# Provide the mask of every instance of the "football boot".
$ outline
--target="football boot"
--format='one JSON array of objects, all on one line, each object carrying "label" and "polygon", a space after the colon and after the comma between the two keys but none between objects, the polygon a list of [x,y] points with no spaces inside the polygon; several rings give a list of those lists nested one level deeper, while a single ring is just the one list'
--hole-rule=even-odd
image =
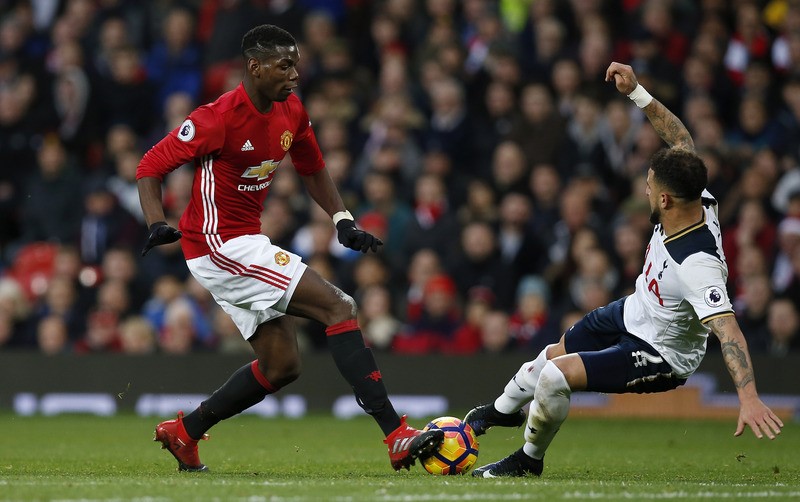
[{"label": "football boot", "polygon": [[[176,419],[162,422],[156,426],[154,440],[162,443],[162,449],[167,449],[175,458],[178,462],[178,471],[199,472],[205,472],[209,469],[200,461],[198,451],[198,440],[191,438],[186,431],[183,422],[183,412],[179,411]],[[205,433],[201,439],[206,440],[209,438]]]},{"label": "football boot", "polygon": [[485,434],[489,428],[494,426],[513,427],[519,427],[525,422],[526,416],[523,409],[511,414],[505,414],[496,410],[493,403],[478,406],[469,411],[463,421],[470,425],[477,436]]},{"label": "football boot", "polygon": [[391,464],[394,469],[398,471],[403,468],[409,469],[417,458],[424,459],[434,453],[444,440],[444,431],[436,430],[420,431],[406,424],[406,415],[402,415],[400,426],[388,435],[384,441],[387,446]]},{"label": "football boot", "polygon": [[472,472],[472,476],[485,478],[504,477],[522,477],[528,475],[540,476],[543,470],[543,460],[537,460],[525,454],[522,448],[521,448],[510,455],[497,462],[493,463],[477,468]]}]

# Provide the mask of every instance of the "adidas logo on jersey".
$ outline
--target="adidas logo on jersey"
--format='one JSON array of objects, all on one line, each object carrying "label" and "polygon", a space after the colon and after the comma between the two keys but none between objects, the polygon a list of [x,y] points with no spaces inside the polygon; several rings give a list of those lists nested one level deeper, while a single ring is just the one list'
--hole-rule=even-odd
[{"label": "adidas logo on jersey", "polygon": [[241,148],[241,151],[250,151],[254,150],[254,148],[249,139],[248,139]]}]

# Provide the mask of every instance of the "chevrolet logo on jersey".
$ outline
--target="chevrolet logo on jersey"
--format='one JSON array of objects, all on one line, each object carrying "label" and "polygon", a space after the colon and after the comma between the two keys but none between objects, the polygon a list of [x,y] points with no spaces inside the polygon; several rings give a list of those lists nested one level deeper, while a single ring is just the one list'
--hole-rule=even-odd
[{"label": "chevrolet logo on jersey", "polygon": [[248,167],[241,177],[246,178],[255,178],[259,181],[263,180],[270,176],[274,170],[278,168],[279,163],[272,160],[267,160],[262,162],[259,166]]}]

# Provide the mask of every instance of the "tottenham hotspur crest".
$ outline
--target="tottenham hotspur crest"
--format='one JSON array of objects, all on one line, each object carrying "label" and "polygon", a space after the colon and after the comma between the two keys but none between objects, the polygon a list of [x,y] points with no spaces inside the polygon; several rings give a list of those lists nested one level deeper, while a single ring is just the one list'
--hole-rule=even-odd
[{"label": "tottenham hotspur crest", "polygon": [[712,286],[707,288],[704,294],[705,301],[709,307],[719,307],[724,303],[725,299],[725,294],[718,286]]}]

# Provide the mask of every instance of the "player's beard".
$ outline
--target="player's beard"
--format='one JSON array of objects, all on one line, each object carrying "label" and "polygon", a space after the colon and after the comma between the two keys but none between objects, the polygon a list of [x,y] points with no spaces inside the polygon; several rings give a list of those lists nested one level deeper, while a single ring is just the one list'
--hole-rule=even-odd
[{"label": "player's beard", "polygon": [[660,215],[661,217],[660,210],[657,208],[653,209],[651,209],[649,220],[652,224],[656,225],[660,223]]}]

